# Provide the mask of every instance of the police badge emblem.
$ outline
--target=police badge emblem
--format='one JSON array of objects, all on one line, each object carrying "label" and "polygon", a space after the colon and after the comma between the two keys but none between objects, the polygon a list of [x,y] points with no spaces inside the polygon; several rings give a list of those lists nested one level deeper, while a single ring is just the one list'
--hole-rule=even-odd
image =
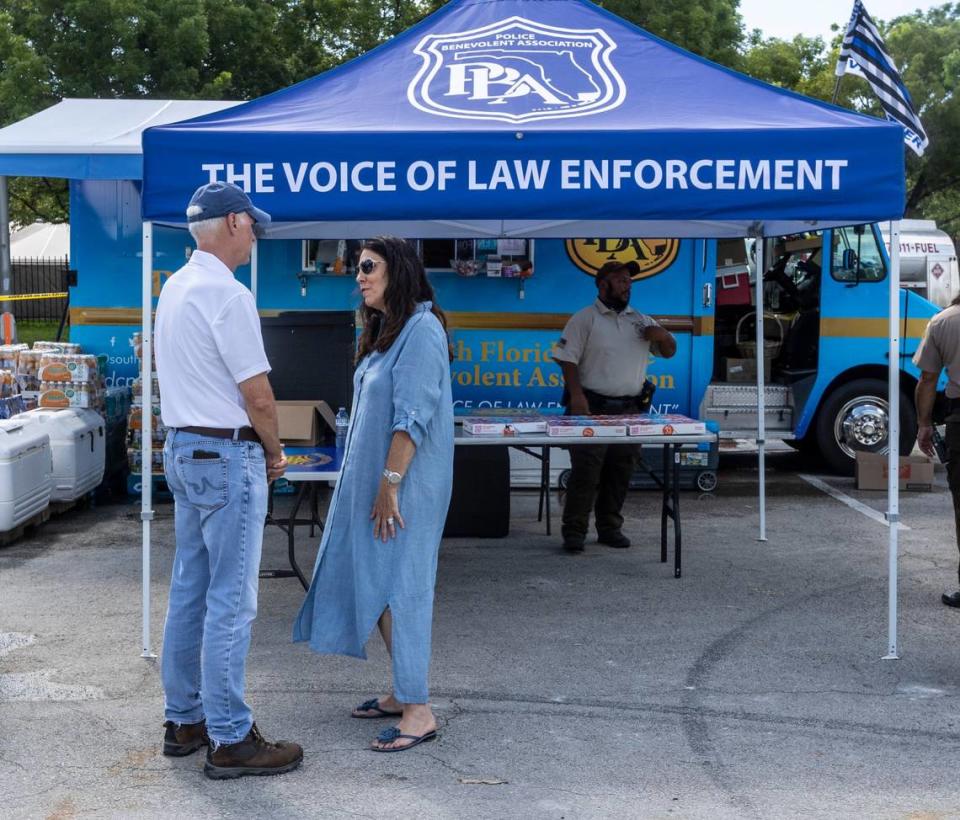
[{"label": "police badge emblem", "polygon": [[416,108],[427,113],[454,118],[498,120],[515,124],[539,120],[577,117],[614,109],[622,103],[626,94],[625,83],[609,59],[617,44],[601,29],[571,29],[547,25],[514,16],[474,30],[440,35],[429,35],[421,39],[413,51],[425,60],[408,87],[408,101]]}]

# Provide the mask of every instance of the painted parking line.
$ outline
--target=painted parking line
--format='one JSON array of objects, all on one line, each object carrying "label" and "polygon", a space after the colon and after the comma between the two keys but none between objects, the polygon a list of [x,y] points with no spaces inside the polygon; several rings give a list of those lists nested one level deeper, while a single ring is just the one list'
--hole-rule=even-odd
[{"label": "painted parking line", "polygon": [[[886,515],[870,507],[838,490],[820,479],[810,475],[800,474],[799,477],[814,487],[829,495],[841,503],[861,513],[867,517],[887,527]],[[898,529],[902,531],[909,531],[910,527],[899,521]]]}]

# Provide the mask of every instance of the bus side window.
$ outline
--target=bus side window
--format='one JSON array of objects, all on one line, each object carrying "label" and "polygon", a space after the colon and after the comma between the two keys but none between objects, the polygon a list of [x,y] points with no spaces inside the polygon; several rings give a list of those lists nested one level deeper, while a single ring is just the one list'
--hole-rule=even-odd
[{"label": "bus side window", "polygon": [[[835,280],[848,283],[878,282],[886,278],[886,272],[883,257],[876,238],[870,225],[833,229],[831,264],[831,274]],[[862,228],[862,233],[858,233],[858,228]]]}]

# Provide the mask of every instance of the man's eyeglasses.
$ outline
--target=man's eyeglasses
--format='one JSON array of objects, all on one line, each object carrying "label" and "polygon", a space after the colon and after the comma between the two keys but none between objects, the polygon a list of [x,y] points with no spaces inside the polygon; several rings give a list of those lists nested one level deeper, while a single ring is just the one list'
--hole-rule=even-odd
[{"label": "man's eyeglasses", "polygon": [[365,258],[359,262],[358,267],[359,271],[366,276],[372,273],[379,263],[378,261],[370,258]]}]

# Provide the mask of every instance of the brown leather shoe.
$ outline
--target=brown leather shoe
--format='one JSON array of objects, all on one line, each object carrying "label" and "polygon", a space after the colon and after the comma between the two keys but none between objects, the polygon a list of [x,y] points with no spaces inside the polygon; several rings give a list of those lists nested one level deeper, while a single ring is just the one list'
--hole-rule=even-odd
[{"label": "brown leather shoe", "polygon": [[205,721],[193,724],[178,724],[167,720],[164,724],[165,731],[162,750],[163,756],[182,757],[191,754],[203,746],[208,745],[209,741],[207,734]]},{"label": "brown leather shoe", "polygon": [[302,747],[297,744],[285,741],[269,742],[263,737],[254,723],[247,736],[242,741],[232,744],[222,744],[214,751],[212,744],[208,749],[204,772],[207,777],[213,779],[231,779],[249,775],[274,775],[288,772],[298,767],[302,761],[303,753]]}]

